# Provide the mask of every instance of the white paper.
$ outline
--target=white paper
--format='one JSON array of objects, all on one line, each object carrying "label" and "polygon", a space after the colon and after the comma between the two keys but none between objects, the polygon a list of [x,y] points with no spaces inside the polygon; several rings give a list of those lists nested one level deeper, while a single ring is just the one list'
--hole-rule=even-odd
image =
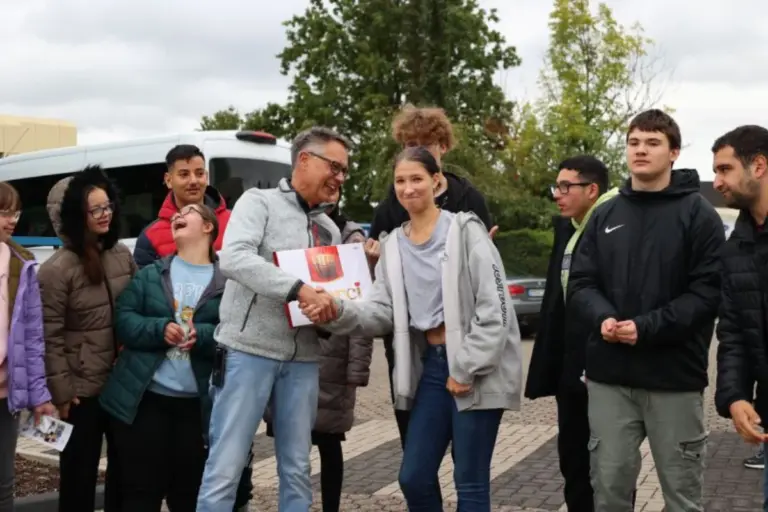
[{"label": "white paper", "polygon": [[21,426],[20,436],[27,438],[59,451],[63,451],[69,440],[73,429],[73,425],[58,419],[51,416],[42,416],[38,425],[34,426],[34,415],[30,414]]},{"label": "white paper", "polygon": [[[372,283],[368,262],[362,242],[334,246],[282,251],[275,252],[275,262],[280,268],[299,279],[309,286],[322,288],[332,295],[345,300],[362,300],[371,293]],[[301,313],[297,301],[287,304],[287,312],[291,326],[295,327],[311,325],[311,321]],[[317,262],[310,270],[310,261]],[[314,257],[321,254],[319,261]]]}]

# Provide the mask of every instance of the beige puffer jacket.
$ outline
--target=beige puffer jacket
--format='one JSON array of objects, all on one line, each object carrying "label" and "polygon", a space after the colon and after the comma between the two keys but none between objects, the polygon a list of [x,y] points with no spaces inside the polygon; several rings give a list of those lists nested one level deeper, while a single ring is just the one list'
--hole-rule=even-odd
[{"label": "beige puffer jacket", "polygon": [[[48,383],[54,405],[66,404],[76,397],[97,396],[110,373],[116,356],[116,341],[113,334],[113,310],[114,302],[127,285],[137,270],[129,248],[118,242],[102,253],[101,258],[106,280],[98,285],[90,284],[78,255],[68,247],[69,242],[62,234],[61,204],[72,177],[59,181],[51,190],[48,196],[48,212],[56,232],[65,244],[40,266],[38,274],[41,290],[46,348],[45,360]],[[88,186],[90,177],[78,176],[75,186]],[[85,229],[84,214],[81,227]],[[116,230],[119,223],[112,221]]]}]

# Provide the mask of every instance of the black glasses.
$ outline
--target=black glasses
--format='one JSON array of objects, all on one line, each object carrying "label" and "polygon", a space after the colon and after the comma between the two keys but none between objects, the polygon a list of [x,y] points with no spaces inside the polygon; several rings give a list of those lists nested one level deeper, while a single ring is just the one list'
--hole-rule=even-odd
[{"label": "black glasses", "polygon": [[113,213],[114,211],[114,204],[110,202],[109,204],[96,206],[88,209],[88,213],[92,216],[91,217],[97,220],[102,218]]},{"label": "black glasses", "polygon": [[345,177],[347,177],[349,172],[349,168],[338,162],[321,155],[310,151],[306,153],[328,163],[333,176],[340,174]]},{"label": "black glasses", "polygon": [[580,182],[574,183],[563,181],[564,182],[559,182],[554,185],[550,186],[550,190],[552,195],[554,195],[556,191],[560,191],[561,195],[566,195],[570,192],[570,188],[576,186],[584,187],[588,186],[592,184],[591,182]]}]

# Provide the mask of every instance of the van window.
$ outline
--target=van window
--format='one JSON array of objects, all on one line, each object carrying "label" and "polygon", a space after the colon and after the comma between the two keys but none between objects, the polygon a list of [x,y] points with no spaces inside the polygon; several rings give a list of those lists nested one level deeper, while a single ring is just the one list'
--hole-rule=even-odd
[{"label": "van window", "polygon": [[[122,212],[122,231],[119,238],[136,238],[147,225],[155,220],[168,191],[163,182],[163,177],[166,170],[165,163],[161,163],[105,169],[108,176],[114,181],[120,192]],[[56,237],[46,207],[48,192],[58,181],[72,174],[68,173],[15,180],[9,182],[19,191],[23,211],[15,232],[16,236]]]},{"label": "van window", "polygon": [[290,165],[278,162],[264,160],[241,158],[212,158],[208,166],[212,176],[212,184],[223,196],[229,208],[231,208],[244,191],[254,187],[262,189],[275,188],[283,177],[290,177],[291,171]]}]

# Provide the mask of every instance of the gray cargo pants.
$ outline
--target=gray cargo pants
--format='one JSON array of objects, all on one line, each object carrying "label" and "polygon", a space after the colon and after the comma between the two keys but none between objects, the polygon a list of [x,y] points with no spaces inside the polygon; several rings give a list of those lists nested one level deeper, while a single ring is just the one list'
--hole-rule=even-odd
[{"label": "gray cargo pants", "polygon": [[664,498],[666,512],[703,512],[703,474],[707,440],[703,417],[703,394],[699,392],[657,392],[609,385],[588,381],[588,408],[591,434],[589,444],[592,486],[594,490],[595,512],[632,512],[632,496],[641,467],[640,445],[647,436]]}]

